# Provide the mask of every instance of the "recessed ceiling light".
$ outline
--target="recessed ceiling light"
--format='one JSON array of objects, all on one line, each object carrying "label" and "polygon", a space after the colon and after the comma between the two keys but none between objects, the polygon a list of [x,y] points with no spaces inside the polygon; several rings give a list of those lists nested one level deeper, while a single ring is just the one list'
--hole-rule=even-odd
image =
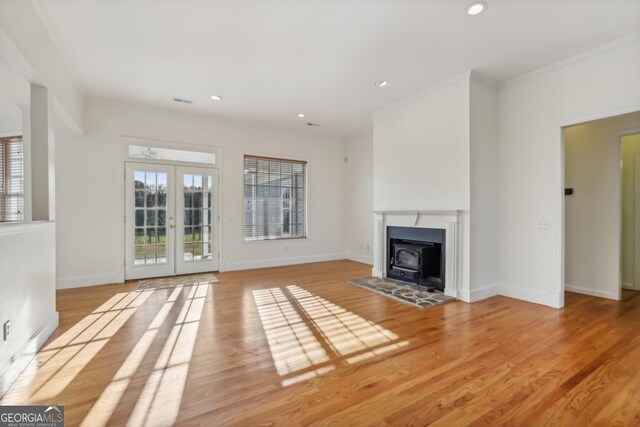
[{"label": "recessed ceiling light", "polygon": [[382,87],[383,87],[387,86],[388,82],[385,80],[380,80],[375,82],[375,86]]},{"label": "recessed ceiling light", "polygon": [[223,98],[221,96],[217,95],[214,95],[210,96],[211,99],[215,101],[221,101]]},{"label": "recessed ceiling light", "polygon": [[487,2],[475,2],[466,7],[466,13],[471,16],[477,15],[481,13],[486,10],[487,6]]},{"label": "recessed ceiling light", "polygon": [[299,118],[304,118],[307,116],[303,113],[298,113],[297,116]]}]

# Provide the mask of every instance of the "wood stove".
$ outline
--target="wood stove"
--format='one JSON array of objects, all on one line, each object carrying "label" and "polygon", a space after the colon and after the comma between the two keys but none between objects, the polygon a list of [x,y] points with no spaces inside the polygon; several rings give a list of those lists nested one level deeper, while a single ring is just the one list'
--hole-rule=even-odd
[{"label": "wood stove", "polygon": [[426,287],[439,289],[443,292],[445,285],[445,230],[410,227],[388,227],[387,231],[388,243],[388,260],[387,277],[394,279],[412,282]]}]

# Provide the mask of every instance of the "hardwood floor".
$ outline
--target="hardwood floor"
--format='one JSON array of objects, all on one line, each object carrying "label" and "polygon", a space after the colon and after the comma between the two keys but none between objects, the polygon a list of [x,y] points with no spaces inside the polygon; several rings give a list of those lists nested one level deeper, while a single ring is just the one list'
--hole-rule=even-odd
[{"label": "hardwood floor", "polygon": [[166,289],[136,294],[134,283],[57,291],[60,327],[6,395],[0,404],[64,404],[67,425],[274,425],[498,425],[531,426],[640,425],[640,293],[625,291],[621,302],[568,293],[563,311],[497,296],[474,304],[454,302],[422,310],[347,284],[346,280],[370,275],[370,267],[349,260],[218,274],[219,284],[174,290]]}]

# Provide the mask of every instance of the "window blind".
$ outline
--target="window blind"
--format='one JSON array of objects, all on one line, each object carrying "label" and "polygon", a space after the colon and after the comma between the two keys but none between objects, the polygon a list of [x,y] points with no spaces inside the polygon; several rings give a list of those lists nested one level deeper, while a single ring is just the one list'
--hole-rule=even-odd
[{"label": "window blind", "polygon": [[306,161],[301,161],[244,155],[244,240],[262,240],[306,237]]},{"label": "window blind", "polygon": [[14,136],[10,137],[0,137],[0,222],[16,221],[20,221],[24,220],[24,152],[22,136]]}]

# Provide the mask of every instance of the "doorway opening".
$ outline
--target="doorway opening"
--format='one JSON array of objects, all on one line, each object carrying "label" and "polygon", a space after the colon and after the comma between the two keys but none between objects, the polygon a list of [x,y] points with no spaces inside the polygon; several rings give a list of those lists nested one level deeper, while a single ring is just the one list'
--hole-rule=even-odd
[{"label": "doorway opening", "polygon": [[126,279],[136,279],[215,271],[219,270],[219,244],[218,227],[219,213],[218,198],[219,190],[217,169],[150,162],[126,162],[125,171],[125,271]]},{"label": "doorway opening", "polygon": [[618,300],[622,298],[622,288],[640,289],[640,254],[640,222],[640,187],[640,112],[636,112],[570,126],[563,128],[564,156],[564,282],[566,291]]}]

